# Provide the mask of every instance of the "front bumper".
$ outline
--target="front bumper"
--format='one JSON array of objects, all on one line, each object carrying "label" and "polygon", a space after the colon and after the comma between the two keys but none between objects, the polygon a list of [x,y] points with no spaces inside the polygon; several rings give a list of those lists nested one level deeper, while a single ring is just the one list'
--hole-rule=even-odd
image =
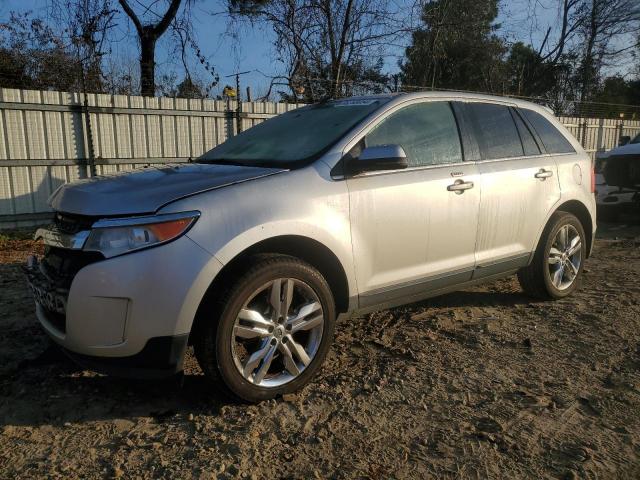
[{"label": "front bumper", "polygon": [[41,303],[36,302],[37,316],[46,333],[78,362],[92,369],[119,374],[142,376],[145,370],[152,376],[162,376],[180,370],[188,336],[200,302],[212,281],[222,267],[221,263],[188,237],[184,236],[168,244],[92,263],[81,268],[72,279],[65,302],[64,314],[52,312]]}]

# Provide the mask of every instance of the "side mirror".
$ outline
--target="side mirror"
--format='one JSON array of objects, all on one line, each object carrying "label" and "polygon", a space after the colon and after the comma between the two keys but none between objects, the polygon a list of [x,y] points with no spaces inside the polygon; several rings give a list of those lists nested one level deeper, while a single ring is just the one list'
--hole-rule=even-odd
[{"label": "side mirror", "polygon": [[370,171],[393,170],[408,168],[408,163],[406,154],[401,146],[397,145],[381,145],[377,146],[366,147],[357,159],[352,160],[351,165],[351,169],[354,173]]},{"label": "side mirror", "polygon": [[619,141],[618,146],[622,146],[626,145],[630,142],[631,138],[630,136],[621,136],[619,139]]}]

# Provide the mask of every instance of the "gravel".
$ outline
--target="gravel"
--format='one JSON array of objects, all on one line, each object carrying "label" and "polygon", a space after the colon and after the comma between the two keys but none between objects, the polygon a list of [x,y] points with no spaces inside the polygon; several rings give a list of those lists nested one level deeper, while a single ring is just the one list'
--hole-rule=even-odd
[{"label": "gravel", "polygon": [[583,286],[575,296],[558,302],[537,302],[523,295],[514,277],[412,305],[354,318],[339,325],[329,358],[317,380],[298,393],[256,405],[241,405],[226,400],[203,376],[189,351],[184,378],[158,382],[126,381],[81,370],[62,355],[41,332],[19,264],[39,248],[24,235],[0,236],[0,435],[0,478],[220,478],[423,478],[427,477],[494,478],[640,478],[640,240],[638,227],[621,226],[605,230],[586,266]]}]

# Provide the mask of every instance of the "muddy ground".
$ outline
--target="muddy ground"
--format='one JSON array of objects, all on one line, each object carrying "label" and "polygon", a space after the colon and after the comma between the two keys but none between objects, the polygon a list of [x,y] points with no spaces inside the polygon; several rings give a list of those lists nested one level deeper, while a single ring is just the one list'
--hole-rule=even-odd
[{"label": "muddy ground", "polygon": [[640,227],[615,225],[603,229],[593,257],[587,262],[583,287],[574,297],[558,302],[533,301],[522,294],[514,277],[406,307],[353,319],[338,326],[334,348],[319,378],[293,398],[249,406],[230,403],[208,385],[190,353],[184,382],[133,382],[102,376],[77,368],[48,343],[35,320],[32,301],[18,266],[38,246],[13,234],[0,240],[0,478],[345,478],[640,478]]}]

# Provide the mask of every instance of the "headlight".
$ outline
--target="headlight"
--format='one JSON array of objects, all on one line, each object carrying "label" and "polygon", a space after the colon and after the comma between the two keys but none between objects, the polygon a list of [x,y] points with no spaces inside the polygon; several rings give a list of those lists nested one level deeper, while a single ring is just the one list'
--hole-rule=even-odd
[{"label": "headlight", "polygon": [[100,252],[107,258],[169,242],[186,233],[199,217],[200,212],[191,211],[182,213],[115,219],[104,219],[93,224],[91,232],[84,246],[84,250]]}]

